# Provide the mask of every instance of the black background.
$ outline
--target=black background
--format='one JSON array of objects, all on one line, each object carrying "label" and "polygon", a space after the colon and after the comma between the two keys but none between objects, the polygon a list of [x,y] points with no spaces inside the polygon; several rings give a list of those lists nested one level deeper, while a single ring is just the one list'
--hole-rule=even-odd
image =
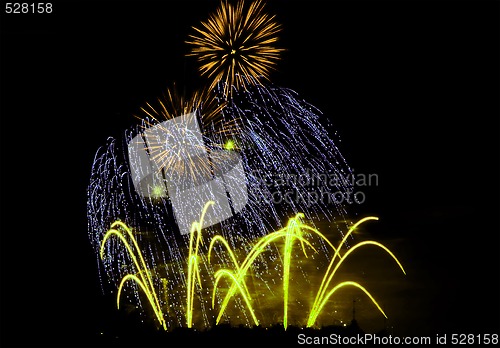
[{"label": "black background", "polygon": [[[417,273],[412,280],[426,282],[422,294],[429,306],[420,313],[407,313],[416,318],[407,332],[414,334],[499,332],[499,111],[499,2],[472,1],[335,2],[273,0],[266,6],[284,26],[279,45],[287,49],[271,79],[274,84],[295,89],[304,99],[320,109],[341,137],[340,150],[357,173],[378,173],[381,183],[367,192],[367,202],[355,209],[359,215],[374,214],[382,218],[375,230],[379,237],[401,237],[411,246],[402,257]],[[101,295],[95,257],[87,236],[86,192],[93,156],[108,136],[118,136],[137,120],[132,116],[144,102],[154,99],[173,81],[183,86],[200,86],[193,59],[185,58],[187,33],[217,7],[217,1],[168,1],[159,2],[77,1],[69,3],[54,2],[54,13],[45,15],[1,15],[1,297],[1,346],[35,346],[80,343],[90,346],[114,315],[114,300]]]}]

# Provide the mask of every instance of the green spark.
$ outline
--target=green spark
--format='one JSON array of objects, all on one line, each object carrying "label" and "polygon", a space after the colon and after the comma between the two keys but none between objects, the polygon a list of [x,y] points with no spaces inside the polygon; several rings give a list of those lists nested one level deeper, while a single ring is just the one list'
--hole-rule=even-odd
[{"label": "green spark", "polygon": [[235,148],[235,144],[233,140],[231,139],[230,139],[225,143],[224,148],[227,150],[234,150]]},{"label": "green spark", "polygon": [[157,198],[160,197],[164,196],[165,192],[163,187],[160,185],[155,185],[157,186],[153,186],[152,191],[152,196]]}]

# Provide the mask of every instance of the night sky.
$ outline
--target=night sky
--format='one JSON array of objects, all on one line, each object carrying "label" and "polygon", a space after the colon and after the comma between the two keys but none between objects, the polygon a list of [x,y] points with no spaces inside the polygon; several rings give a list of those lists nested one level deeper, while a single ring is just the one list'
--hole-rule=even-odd
[{"label": "night sky", "polygon": [[[394,267],[376,271],[369,280],[375,287],[379,279],[394,287],[383,299],[396,335],[421,335],[441,333],[496,333],[500,332],[499,245],[499,2],[491,1],[367,1],[306,1],[270,0],[265,6],[283,26],[279,46],[287,49],[270,80],[276,85],[290,88],[321,111],[341,140],[339,149],[356,173],[377,173],[380,185],[366,188],[366,203],[350,208],[354,216],[378,215],[380,221],[366,229],[369,238],[387,243],[407,268],[407,277],[399,276]],[[109,136],[118,137],[137,121],[133,116],[146,101],[153,100],[174,82],[188,90],[205,82],[197,76],[195,59],[185,57],[187,35],[219,5],[219,1],[96,1],[54,2],[54,13],[45,15],[1,15],[1,192],[1,346],[36,346],[81,343],[91,347],[97,336],[116,317],[115,298],[102,296],[95,257],[87,234],[86,193],[94,154]],[[378,321],[358,319],[368,329],[381,329],[385,322],[379,317]],[[367,254],[366,259],[377,265],[377,255]]]}]

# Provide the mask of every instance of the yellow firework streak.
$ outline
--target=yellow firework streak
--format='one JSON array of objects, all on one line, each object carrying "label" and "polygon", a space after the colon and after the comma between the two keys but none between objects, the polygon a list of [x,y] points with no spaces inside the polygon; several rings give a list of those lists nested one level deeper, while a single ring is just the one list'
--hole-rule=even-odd
[{"label": "yellow firework streak", "polygon": [[205,215],[208,208],[214,204],[214,201],[208,201],[205,205],[202,211],[200,219],[198,222],[193,222],[190,233],[190,238],[188,262],[187,296],[187,304],[186,313],[187,325],[190,329],[192,326],[194,297],[195,292],[196,280],[197,280],[200,287],[202,287],[199,269],[199,258],[198,254],[199,250],[199,246],[202,241],[202,237],[201,232]]},{"label": "yellow firework streak", "polygon": [[320,237],[335,250],[335,248],[325,236],[315,229],[302,223],[303,214],[299,213],[295,217],[290,219],[286,227],[261,238],[253,247],[241,265],[239,265],[234,253],[229,245],[222,236],[218,235],[213,238],[210,244],[209,251],[209,261],[213,246],[217,242],[223,244],[228,251],[231,259],[235,266],[235,271],[225,269],[217,271],[212,300],[213,308],[215,304],[215,295],[218,283],[222,276],[227,276],[232,280],[232,284],[223,301],[220,308],[216,323],[218,324],[231,298],[235,295],[237,290],[240,292],[253,318],[255,325],[259,325],[250,301],[248,291],[245,282],[245,278],[254,262],[261,254],[268,250],[268,246],[272,243],[284,238],[285,242],[283,253],[283,293],[284,297],[283,316],[283,323],[285,328],[287,327],[288,313],[289,286],[291,257],[293,244],[296,240],[300,241],[303,253],[307,257],[305,245],[306,244],[314,250],[314,247],[303,237],[302,230],[307,230],[314,233]]},{"label": "yellow firework streak", "polygon": [[[374,245],[386,251],[396,262],[404,274],[406,273],[402,265],[393,253],[386,247],[380,243],[373,241],[366,241],[358,243],[352,247],[342,256],[340,254],[340,250],[348,238],[358,226],[367,221],[372,220],[379,220],[375,217],[367,217],[362,219],[352,226],[346,234],[338,246],[326,272],[313,304],[308,320],[307,325],[309,327],[313,326],[317,318],[326,304],[328,299],[332,296],[335,291],[344,286],[354,286],[359,288],[365,292],[385,317],[385,314],[370,293],[360,285],[354,282],[345,282],[338,285],[332,290],[326,294],[327,289],[334,278],[336,272],[349,255],[361,247],[367,245]],[[332,271],[331,269],[338,257],[338,261]]]},{"label": "yellow firework streak", "polygon": [[226,1],[222,1],[219,9],[204,22],[201,28],[193,28],[196,33],[189,36],[187,43],[193,46],[189,55],[195,56],[200,64],[199,70],[202,75],[208,77],[211,81],[211,89],[220,81],[224,82],[224,90],[226,95],[231,93],[233,86],[238,88],[255,79],[262,77],[268,80],[269,70],[274,69],[283,49],[276,48],[275,44],[278,40],[277,35],[282,27],[274,21],[275,16],[264,13],[264,6],[262,1],[252,1],[248,7],[244,7],[244,1],[240,0],[235,6]]},{"label": "yellow firework streak", "polygon": [[[117,303],[118,309],[120,305],[120,299],[124,284],[130,280],[136,282],[141,289],[145,294],[154,311],[159,322],[166,331],[166,323],[163,317],[163,315],[148,268],[137,242],[129,227],[120,221],[116,221],[111,226],[110,230],[107,231],[101,243],[100,252],[101,259],[104,259],[104,248],[106,243],[111,236],[115,236],[123,243],[131,257],[136,268],[139,276],[132,274],[128,274],[124,276],[118,288]],[[132,242],[132,246],[127,240],[126,235]]]},{"label": "yellow firework streak", "polygon": [[[216,321],[218,325],[228,306],[230,301],[237,293],[241,296],[255,325],[260,325],[252,304],[252,296],[245,282],[250,270],[259,256],[266,252],[272,252],[270,245],[280,241],[285,241],[280,257],[282,261],[283,318],[283,323],[285,330],[288,325],[288,307],[290,287],[290,275],[292,260],[292,252],[295,242],[300,242],[301,249],[307,259],[306,246],[317,252],[310,242],[305,238],[311,235],[316,235],[330,247],[334,253],[320,285],[307,320],[307,327],[314,326],[318,317],[324,309],[333,295],[339,290],[348,287],[353,287],[362,291],[385,317],[387,316],[370,292],[357,282],[351,281],[344,281],[331,288],[331,284],[339,268],[353,252],[364,246],[372,245],[382,249],[394,259],[404,274],[405,270],[397,258],[387,247],[375,241],[362,241],[353,246],[341,256],[341,250],[350,235],[364,222],[379,219],[375,217],[367,217],[360,220],[350,228],[336,248],[323,234],[314,228],[302,222],[304,216],[301,212],[287,222],[286,227],[271,233],[257,240],[244,260],[240,263],[229,243],[220,235],[216,235],[211,239],[208,249],[208,261],[210,262],[215,245],[219,244],[224,247],[234,268],[221,268],[215,272],[212,296],[212,308],[215,308],[215,299],[220,281],[224,278],[230,285],[220,305]],[[112,224],[110,229],[105,235],[101,244],[100,255],[104,260],[104,247],[110,237],[115,236],[122,242],[130,255],[137,272],[136,274],[128,274],[123,277],[118,288],[117,304],[119,308],[121,295],[125,282],[134,281],[145,294],[158,320],[166,331],[166,325],[158,298],[156,294],[150,272],[139,248],[137,241],[129,228],[121,222],[117,221]],[[196,287],[203,287],[200,274],[200,254],[203,243],[202,232],[203,222],[207,211],[215,202],[209,201],[205,205],[201,213],[200,220],[192,223],[190,234],[189,253],[187,261],[187,279],[186,286],[187,300],[185,314],[188,327],[193,327],[193,316]],[[167,280],[162,278],[164,296],[166,297],[166,291]]]}]

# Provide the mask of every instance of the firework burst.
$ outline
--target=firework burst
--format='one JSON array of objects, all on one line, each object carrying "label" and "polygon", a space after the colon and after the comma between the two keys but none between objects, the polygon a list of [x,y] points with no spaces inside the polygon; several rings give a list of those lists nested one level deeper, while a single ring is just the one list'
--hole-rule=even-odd
[{"label": "firework burst", "polygon": [[[147,102],[134,117],[141,120],[141,127],[145,133],[149,135],[146,144],[147,151],[153,161],[158,172],[163,171],[162,176],[167,172],[174,171],[177,176],[189,176],[194,180],[210,176],[215,167],[229,156],[227,152],[213,150],[227,148],[230,144],[234,149],[234,142],[214,143],[213,138],[214,134],[220,135],[222,140],[234,138],[239,129],[238,124],[238,119],[234,118],[228,119],[224,117],[223,110],[227,103],[212,92],[206,89],[196,91],[189,96],[178,93],[175,84],[172,88],[168,88],[164,94],[153,103]],[[195,125],[195,130],[199,127],[205,141],[199,141],[199,136],[190,130],[190,126]],[[212,152],[210,157],[201,157],[192,154],[206,153]],[[156,186],[159,196],[163,190]],[[185,151],[186,147],[191,147],[194,151]]]},{"label": "firework burst", "polygon": [[[172,119],[180,115],[198,112],[200,117],[204,123],[215,122],[220,122],[221,112],[226,105],[225,101],[214,97],[206,89],[198,90],[189,95],[179,94],[175,85],[166,89],[162,96],[156,100],[155,104],[147,102],[144,106],[140,108],[141,113],[134,116],[140,120],[146,120],[147,126],[152,126],[156,123],[163,121]],[[152,123],[147,119],[151,117]]]},{"label": "firework burst", "polygon": [[251,81],[248,77],[268,79],[270,70],[274,69],[283,50],[274,46],[278,39],[276,35],[280,32],[281,26],[274,21],[275,16],[264,13],[264,6],[262,1],[253,2],[245,9],[244,2],[240,0],[234,6],[227,1],[222,2],[219,9],[204,22],[201,28],[193,28],[197,32],[189,36],[187,43],[193,46],[189,55],[195,56],[200,64],[199,70],[202,75],[208,77],[211,81],[211,88],[215,87],[218,81],[223,81],[226,95],[231,93],[231,86],[238,88]]}]

